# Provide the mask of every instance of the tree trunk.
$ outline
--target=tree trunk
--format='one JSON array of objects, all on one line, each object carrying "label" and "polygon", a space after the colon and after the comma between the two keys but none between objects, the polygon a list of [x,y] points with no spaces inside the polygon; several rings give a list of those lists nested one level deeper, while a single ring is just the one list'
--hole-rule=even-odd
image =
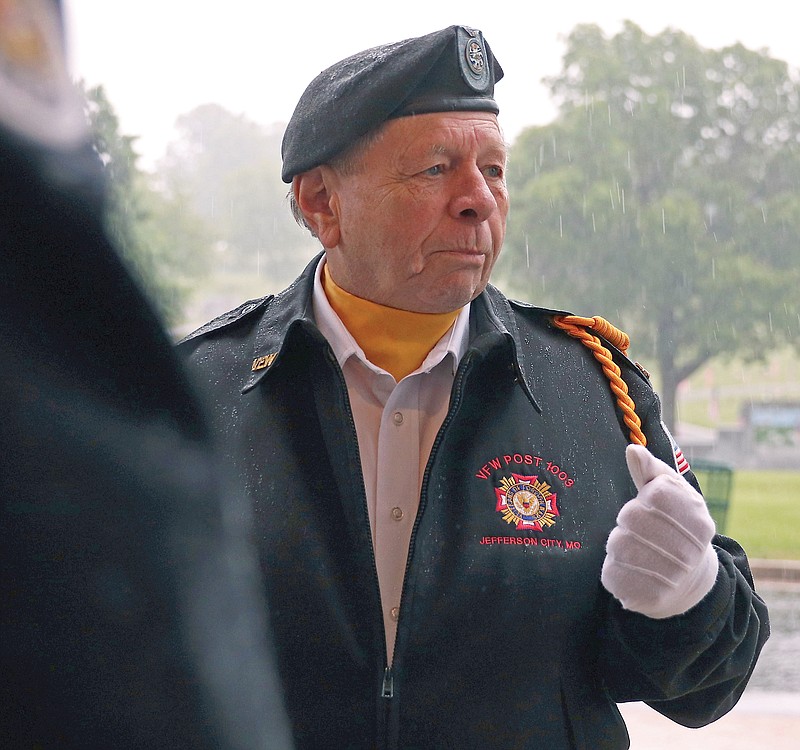
[{"label": "tree trunk", "polygon": [[681,378],[677,370],[675,344],[673,340],[674,324],[674,309],[669,305],[659,310],[656,338],[656,354],[661,382],[660,387],[660,394],[662,405],[662,420],[669,430],[674,434],[676,430],[677,396],[677,389]]},{"label": "tree trunk", "polygon": [[[665,343],[669,339],[662,336],[657,347],[657,358],[661,382],[659,393],[662,405],[662,420],[673,435],[677,430],[677,391],[681,383],[692,375],[701,367],[713,357],[710,351],[702,350],[694,353],[694,358],[682,362],[678,362],[678,352]],[[669,330],[667,327],[661,330]]]},{"label": "tree trunk", "polygon": [[677,390],[680,383],[671,353],[661,351],[659,355],[659,372],[661,380],[660,394],[662,407],[662,420],[673,435],[677,430]]}]

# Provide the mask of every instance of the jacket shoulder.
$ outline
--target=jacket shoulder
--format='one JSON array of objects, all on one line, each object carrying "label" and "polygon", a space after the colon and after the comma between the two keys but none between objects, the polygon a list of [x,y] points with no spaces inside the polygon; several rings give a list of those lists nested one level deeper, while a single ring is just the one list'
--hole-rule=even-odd
[{"label": "jacket shoulder", "polygon": [[[567,331],[555,324],[554,319],[564,317],[568,319],[588,321],[601,321],[602,325],[598,327],[588,326],[581,326],[592,335],[598,337],[601,341],[612,353],[613,357],[621,367],[630,371],[651,385],[650,374],[642,365],[630,358],[627,351],[628,339],[627,335],[611,324],[601,318],[581,318],[573,313],[562,310],[538,307],[521,301],[509,299],[509,304],[517,317],[531,325],[550,329],[556,337],[562,336],[571,338]],[[590,351],[590,347],[586,347],[587,355]],[[624,346],[620,340],[625,340]]]},{"label": "jacket shoulder", "polygon": [[545,324],[550,324],[553,317],[571,315],[572,313],[563,310],[539,307],[519,300],[508,298],[508,303],[517,316],[521,317],[530,321],[539,321]]},{"label": "jacket shoulder", "polygon": [[176,346],[180,347],[188,342],[199,339],[226,328],[232,326],[249,317],[259,310],[263,310],[275,296],[268,295],[261,298],[248,300],[237,307],[221,315],[206,323],[177,342]]}]

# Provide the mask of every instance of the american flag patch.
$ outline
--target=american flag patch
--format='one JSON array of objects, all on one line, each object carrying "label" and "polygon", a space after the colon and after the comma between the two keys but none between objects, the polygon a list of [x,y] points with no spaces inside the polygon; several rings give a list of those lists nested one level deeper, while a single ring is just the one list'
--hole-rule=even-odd
[{"label": "american flag patch", "polygon": [[674,453],[677,471],[681,474],[684,474],[689,471],[690,467],[689,463],[682,452],[680,448],[674,443],[673,444]]},{"label": "american flag patch", "polygon": [[681,474],[687,473],[690,469],[690,465],[676,441],[670,432],[662,422],[662,426],[670,440],[672,446],[674,457],[676,470]]}]

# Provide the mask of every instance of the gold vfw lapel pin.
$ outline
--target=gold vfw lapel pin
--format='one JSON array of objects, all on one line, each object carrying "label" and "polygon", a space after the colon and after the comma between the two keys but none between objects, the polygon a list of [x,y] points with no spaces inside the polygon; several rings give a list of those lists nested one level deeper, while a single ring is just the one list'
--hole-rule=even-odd
[{"label": "gold vfw lapel pin", "polygon": [[252,371],[256,371],[267,368],[272,365],[277,355],[277,351],[257,358],[253,360],[252,367]]}]

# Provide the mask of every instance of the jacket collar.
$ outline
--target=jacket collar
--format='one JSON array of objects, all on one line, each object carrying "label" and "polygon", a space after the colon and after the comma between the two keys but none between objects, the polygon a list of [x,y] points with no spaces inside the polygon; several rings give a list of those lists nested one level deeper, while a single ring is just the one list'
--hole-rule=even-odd
[{"label": "jacket collar", "polygon": [[314,329],[321,338],[314,322],[312,300],[315,268],[324,254],[320,252],[306,267],[302,273],[290,286],[275,296],[265,310],[256,332],[252,354],[251,368],[242,389],[242,393],[249,391],[279,362],[289,336],[297,328]]},{"label": "jacket collar", "polygon": [[516,317],[507,298],[496,288],[489,283],[484,291],[473,303],[476,337],[487,333],[496,339],[498,335],[504,339],[510,347],[512,365],[517,382],[535,409],[541,414],[541,408],[534,396],[532,386],[530,353],[521,344],[520,336]]},{"label": "jacket collar", "polygon": [[[266,307],[254,339],[251,368],[242,387],[243,393],[253,389],[267,373],[279,363],[288,338],[301,330],[323,343],[324,339],[315,324],[312,305],[315,270],[323,255],[319,253],[306,267],[302,273],[288,288],[276,295]],[[532,393],[528,356],[521,344],[515,316],[506,297],[492,285],[487,285],[486,289],[471,305],[471,345],[484,335],[488,333],[487,343],[504,341],[509,345],[516,379],[535,408],[541,411]]]}]

